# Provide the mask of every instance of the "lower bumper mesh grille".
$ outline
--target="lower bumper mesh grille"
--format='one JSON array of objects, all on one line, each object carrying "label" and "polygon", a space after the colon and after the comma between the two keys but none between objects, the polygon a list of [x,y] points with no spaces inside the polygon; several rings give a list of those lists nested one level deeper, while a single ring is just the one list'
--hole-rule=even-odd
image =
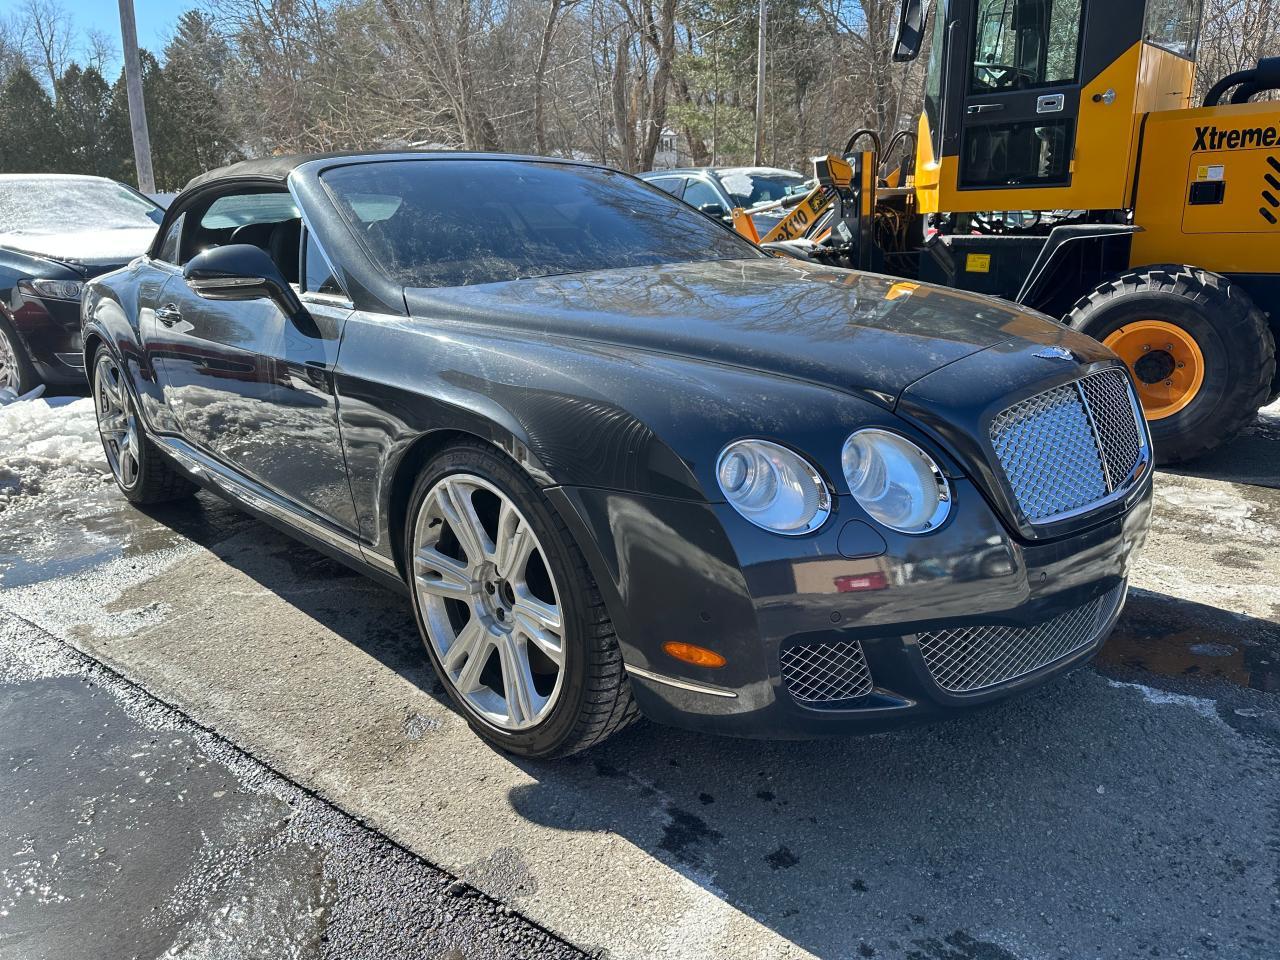
[{"label": "lower bumper mesh grille", "polygon": [[1029,627],[983,625],[926,632],[917,635],[919,647],[934,681],[944,690],[959,693],[972,692],[1028,674],[1085,647],[1096,639],[1122,601],[1125,588],[1123,583],[1109,592],[1043,623]]},{"label": "lower bumper mesh grille", "polygon": [[781,674],[784,682],[795,699],[805,703],[823,703],[857,698],[871,693],[874,685],[860,644],[855,641],[794,646],[784,649],[781,655]]}]

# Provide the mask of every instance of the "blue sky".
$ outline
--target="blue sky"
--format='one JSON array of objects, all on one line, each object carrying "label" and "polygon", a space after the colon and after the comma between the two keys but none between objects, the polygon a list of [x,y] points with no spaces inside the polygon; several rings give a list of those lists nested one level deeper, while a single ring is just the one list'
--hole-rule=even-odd
[{"label": "blue sky", "polygon": [[[158,55],[172,32],[178,16],[184,11],[198,4],[193,0],[134,0],[139,44]],[[77,32],[82,39],[89,29],[97,29],[108,35],[114,42],[118,53],[120,46],[120,26],[117,0],[58,0],[59,4],[67,11]]]}]

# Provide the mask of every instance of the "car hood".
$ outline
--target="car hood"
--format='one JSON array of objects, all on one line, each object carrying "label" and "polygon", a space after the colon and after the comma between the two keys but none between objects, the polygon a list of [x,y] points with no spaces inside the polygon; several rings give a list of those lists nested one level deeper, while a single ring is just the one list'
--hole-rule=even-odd
[{"label": "car hood", "polygon": [[51,233],[0,233],[0,245],[19,252],[72,266],[88,277],[122,265],[142,254],[148,247],[155,233],[155,227],[82,230]]},{"label": "car hood", "polygon": [[1049,343],[1055,327],[1050,321],[990,298],[882,276],[780,259],[754,259],[633,268],[451,288],[411,288],[404,291],[410,315],[425,319],[479,322],[523,333],[556,335],[733,365],[857,392],[891,407],[907,386],[940,367],[1021,335]]}]

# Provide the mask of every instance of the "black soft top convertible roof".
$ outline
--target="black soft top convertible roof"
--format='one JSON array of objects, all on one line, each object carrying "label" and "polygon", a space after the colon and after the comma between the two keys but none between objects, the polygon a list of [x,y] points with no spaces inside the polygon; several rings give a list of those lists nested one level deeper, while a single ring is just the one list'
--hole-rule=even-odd
[{"label": "black soft top convertible roof", "polygon": [[294,169],[310,162],[322,160],[394,157],[411,158],[416,156],[425,157],[465,159],[495,159],[523,161],[538,160],[560,163],[593,166],[598,165],[566,158],[523,156],[522,155],[439,150],[417,150],[410,148],[399,149],[325,152],[305,154],[290,154],[246,160],[207,171],[197,176],[187,183],[182,192],[215,180],[230,179],[248,179],[285,181]]}]

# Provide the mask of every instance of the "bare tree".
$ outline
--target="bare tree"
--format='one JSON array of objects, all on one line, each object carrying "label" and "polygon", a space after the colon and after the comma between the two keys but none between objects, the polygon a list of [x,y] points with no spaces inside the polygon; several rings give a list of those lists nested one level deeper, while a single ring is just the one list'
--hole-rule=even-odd
[{"label": "bare tree", "polygon": [[85,53],[86,65],[95,69],[105,77],[110,73],[110,65],[116,61],[118,51],[115,43],[111,36],[105,32],[97,29],[90,29],[86,35]]},{"label": "bare tree", "polygon": [[1193,102],[1199,103],[1212,85],[1227,74],[1252,67],[1262,57],[1280,55],[1280,31],[1276,30],[1272,22],[1276,4],[1269,0],[1205,0]]},{"label": "bare tree", "polygon": [[11,72],[18,66],[29,66],[22,45],[22,26],[12,17],[0,17],[0,87],[4,84]]},{"label": "bare tree", "polygon": [[72,26],[68,13],[54,0],[25,0],[18,14],[22,25],[22,37],[23,47],[29,58],[43,69],[51,90],[56,90],[57,81],[65,71],[71,60],[72,40]]},{"label": "bare tree", "polygon": [[563,8],[572,4],[576,0],[549,0],[547,13],[539,47],[533,82],[534,89],[533,122],[537,154],[547,153],[547,142],[545,124],[545,93],[547,68],[550,60],[553,42],[560,14]]}]

